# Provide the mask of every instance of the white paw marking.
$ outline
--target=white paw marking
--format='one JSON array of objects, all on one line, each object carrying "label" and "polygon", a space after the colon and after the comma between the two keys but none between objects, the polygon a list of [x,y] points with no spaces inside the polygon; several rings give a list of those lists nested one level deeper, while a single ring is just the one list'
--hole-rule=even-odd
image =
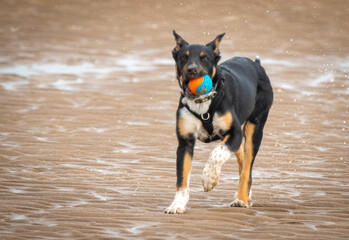
[{"label": "white paw marking", "polygon": [[222,166],[229,158],[231,154],[230,151],[227,146],[223,145],[220,145],[214,149],[211,153],[208,162],[207,162],[203,171],[202,183],[203,185],[204,191],[210,191],[218,184],[219,178],[221,171]]},{"label": "white paw marking", "polygon": [[176,192],[176,194],[174,200],[170,206],[165,210],[165,213],[170,214],[180,214],[184,213],[186,209],[186,205],[189,200],[189,189],[187,188]]}]

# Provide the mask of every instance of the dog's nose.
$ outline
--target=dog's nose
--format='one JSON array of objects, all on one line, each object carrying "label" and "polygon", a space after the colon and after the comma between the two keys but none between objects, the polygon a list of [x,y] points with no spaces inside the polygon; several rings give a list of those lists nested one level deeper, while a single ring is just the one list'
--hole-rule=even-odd
[{"label": "dog's nose", "polygon": [[193,64],[192,64],[188,66],[187,70],[189,74],[194,75],[198,73],[198,69],[197,65]]}]

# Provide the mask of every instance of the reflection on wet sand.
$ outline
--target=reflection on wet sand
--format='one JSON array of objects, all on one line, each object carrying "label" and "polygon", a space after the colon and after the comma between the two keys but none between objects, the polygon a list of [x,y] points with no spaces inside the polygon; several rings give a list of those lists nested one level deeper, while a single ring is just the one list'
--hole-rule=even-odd
[{"label": "reflection on wet sand", "polygon": [[[312,1],[293,3],[220,1],[214,4],[208,1],[190,2],[165,1],[155,3],[151,1],[79,2],[57,1],[2,1],[0,9],[0,51],[0,226],[0,239],[75,239],[96,238],[223,239],[227,238],[248,239],[319,238],[348,239],[348,137],[349,106],[348,9],[347,1]],[[220,183],[212,193],[203,192],[200,180],[203,166],[215,144],[198,144],[195,149],[191,181],[192,191],[188,212],[183,216],[166,216],[162,211],[171,203],[175,188],[175,154],[177,141],[175,135],[175,114],[179,94],[170,52],[174,46],[172,28],[185,35],[190,42],[202,43],[210,41],[217,33],[226,32],[221,48],[222,60],[238,55],[254,58],[258,54],[271,78],[275,93],[275,102],[265,129],[265,137],[254,167],[253,207],[249,210],[228,207],[239,184],[237,165],[234,158],[224,167]]]}]

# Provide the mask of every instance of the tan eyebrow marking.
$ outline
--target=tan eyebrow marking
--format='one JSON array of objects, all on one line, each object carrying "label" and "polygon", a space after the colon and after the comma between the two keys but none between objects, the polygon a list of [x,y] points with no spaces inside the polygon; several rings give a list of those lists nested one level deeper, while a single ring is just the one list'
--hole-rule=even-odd
[{"label": "tan eyebrow marking", "polygon": [[185,54],[188,56],[189,56],[190,52],[188,51],[187,50]]},{"label": "tan eyebrow marking", "polygon": [[202,51],[200,54],[200,57],[204,57],[205,55],[204,51],[203,53]]}]

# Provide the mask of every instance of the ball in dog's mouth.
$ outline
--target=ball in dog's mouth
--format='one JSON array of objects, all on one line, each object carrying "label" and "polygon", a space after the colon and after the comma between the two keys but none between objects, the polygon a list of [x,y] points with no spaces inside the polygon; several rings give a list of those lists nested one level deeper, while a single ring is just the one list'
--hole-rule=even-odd
[{"label": "ball in dog's mouth", "polygon": [[[190,97],[192,93],[194,96],[198,96],[206,94],[210,92],[212,88],[212,80],[209,75],[205,75],[200,77],[190,79],[187,88],[187,93]],[[188,91],[189,88],[190,91]]]}]

